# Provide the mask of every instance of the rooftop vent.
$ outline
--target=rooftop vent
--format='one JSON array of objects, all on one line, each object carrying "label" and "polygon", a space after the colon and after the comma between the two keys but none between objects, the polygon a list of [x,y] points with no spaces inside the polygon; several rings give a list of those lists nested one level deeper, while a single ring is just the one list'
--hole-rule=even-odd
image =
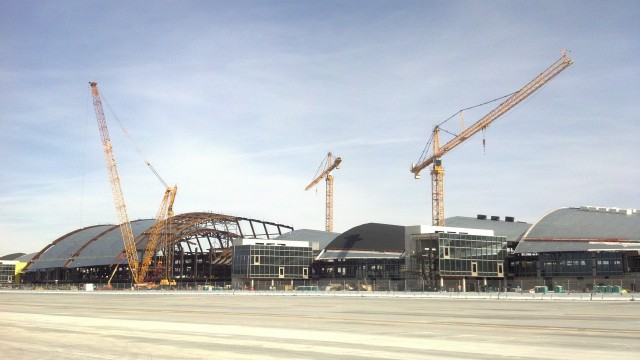
[{"label": "rooftop vent", "polygon": [[491,220],[494,221],[498,221],[500,220],[500,216],[491,216]]},{"label": "rooftop vent", "polygon": [[615,207],[606,207],[586,206],[582,206],[581,205],[580,210],[584,211],[597,212],[602,212],[616,214],[622,214],[627,215],[638,214],[638,210],[636,209],[631,208],[627,209]]},{"label": "rooftop vent", "polygon": [[510,216],[506,216],[505,219],[506,222],[514,222],[515,220],[515,218]]},{"label": "rooftop vent", "polygon": [[487,216],[486,215],[478,214],[477,217],[477,219],[482,220],[486,220],[487,218]]}]

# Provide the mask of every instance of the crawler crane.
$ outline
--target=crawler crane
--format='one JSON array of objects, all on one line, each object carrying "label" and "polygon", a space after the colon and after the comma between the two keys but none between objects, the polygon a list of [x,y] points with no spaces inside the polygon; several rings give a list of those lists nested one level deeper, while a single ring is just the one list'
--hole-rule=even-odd
[{"label": "crawler crane", "polygon": [[132,278],[134,280],[138,279],[139,261],[134,236],[131,227],[127,212],[119,176],[104,113],[104,112],[97,86],[96,82],[90,82],[94,106],[105,157],[106,165],[119,222],[123,240],[124,248]]},{"label": "crawler crane", "polygon": [[[136,244],[127,212],[123,193],[104,113],[102,103],[96,82],[90,82],[91,91],[99,130],[102,142],[109,179],[122,235],[125,252],[132,279],[135,284],[143,284],[146,280],[148,271],[159,245],[164,246],[166,254],[167,243],[166,238],[169,232],[167,228],[168,220],[173,214],[172,209],[178,186],[169,187],[151,165],[148,161],[144,161],[166,188],[164,197],[156,216],[156,221],[150,230],[150,234],[142,256],[142,261],[139,260]],[[168,282],[169,271],[164,270],[163,275],[163,281]],[[114,271],[108,281],[109,286],[118,265],[116,264]],[[165,266],[171,266],[170,262],[165,261]]]},{"label": "crawler crane", "polygon": [[465,129],[458,135],[441,147],[440,144],[439,133],[441,124],[435,126],[432,135],[431,141],[433,145],[433,149],[430,157],[426,150],[417,163],[412,165],[410,170],[414,175],[417,180],[421,177],[421,171],[432,164],[431,174],[432,180],[432,225],[439,226],[445,226],[444,201],[444,170],[442,166],[441,157],[448,152],[478,132],[485,129],[494,121],[539,89],[568,67],[574,63],[566,54],[566,51],[562,51],[562,57],[521,89],[516,92],[494,109],[471,126]]}]

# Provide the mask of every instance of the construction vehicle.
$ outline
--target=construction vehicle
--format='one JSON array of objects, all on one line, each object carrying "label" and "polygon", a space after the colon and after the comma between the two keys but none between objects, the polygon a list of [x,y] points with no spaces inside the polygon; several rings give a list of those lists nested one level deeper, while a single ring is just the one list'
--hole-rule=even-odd
[{"label": "construction vehicle", "polygon": [[333,232],[333,180],[332,171],[339,168],[339,166],[342,161],[341,157],[334,157],[330,151],[326,158],[322,161],[317,173],[320,172],[314,179],[305,189],[306,192],[317,184],[325,177],[326,183],[326,207],[325,228],[327,232]]},{"label": "construction vehicle", "polygon": [[[108,174],[121,231],[126,257],[133,282],[139,287],[153,288],[150,284],[146,283],[149,268],[160,244],[165,247],[165,254],[168,246],[167,242],[169,218],[173,215],[173,206],[178,186],[169,187],[151,165],[148,161],[144,161],[165,187],[165,191],[162,203],[156,215],[156,220],[150,231],[149,237],[142,256],[142,261],[139,261],[137,249],[127,212],[123,193],[104,113],[102,103],[96,82],[90,82],[94,106],[103,147]],[[112,273],[108,280],[107,287],[110,287],[110,283],[118,267],[117,263]],[[167,260],[167,267],[171,266]]]},{"label": "construction vehicle", "polygon": [[574,63],[563,50],[561,58],[554,63],[525,86],[513,94],[494,109],[472,125],[461,132],[443,146],[441,148],[439,134],[442,123],[435,126],[430,141],[433,146],[431,155],[428,153],[429,143],[418,162],[413,164],[410,170],[414,175],[416,179],[420,179],[422,170],[432,164],[431,174],[432,182],[432,225],[439,226],[445,226],[444,193],[444,171],[442,164],[441,157],[472,136],[480,131],[485,129],[494,121],[535,92],[569,66]]}]

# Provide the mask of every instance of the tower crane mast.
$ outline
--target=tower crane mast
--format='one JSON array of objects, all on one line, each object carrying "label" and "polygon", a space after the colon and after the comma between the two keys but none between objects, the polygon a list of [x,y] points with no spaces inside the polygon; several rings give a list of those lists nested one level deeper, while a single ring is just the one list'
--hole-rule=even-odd
[{"label": "tower crane mast", "polygon": [[330,151],[324,161],[320,164],[325,166],[323,170],[305,189],[305,192],[317,184],[325,177],[326,183],[326,207],[325,228],[327,232],[333,232],[333,180],[332,171],[338,168],[342,161],[341,157],[334,157]]},{"label": "tower crane mast", "polygon": [[439,132],[441,124],[435,126],[432,139],[433,145],[433,149],[430,157],[425,152],[417,164],[413,164],[410,170],[414,175],[419,180],[421,171],[430,165],[432,165],[431,175],[432,179],[432,224],[436,226],[445,226],[444,203],[444,170],[441,163],[441,157],[478,132],[486,128],[494,121],[528,97],[550,81],[561,72],[574,63],[566,54],[566,51],[562,51],[562,57],[522,88],[515,93],[486,115],[441,147],[440,146]]},{"label": "tower crane mast", "polygon": [[139,278],[138,270],[139,268],[139,261],[133,233],[127,212],[120,180],[115,160],[102,104],[96,82],[90,82],[94,107],[97,119],[98,126],[102,142],[106,164],[118,219],[123,241],[124,247],[132,277],[135,280]]}]

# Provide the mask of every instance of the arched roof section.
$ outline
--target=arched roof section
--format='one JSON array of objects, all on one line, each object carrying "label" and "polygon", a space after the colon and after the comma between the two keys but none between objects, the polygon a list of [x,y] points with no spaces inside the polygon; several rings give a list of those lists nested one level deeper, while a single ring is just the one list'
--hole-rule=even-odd
[{"label": "arched roof section", "polygon": [[405,249],[405,227],[401,226],[375,223],[367,223],[353,228],[335,237],[317,257],[318,260],[355,259],[400,259]]},{"label": "arched roof section", "polygon": [[516,250],[517,253],[528,253],[566,251],[575,251],[640,250],[640,215],[637,211],[612,208],[581,207],[583,208],[561,208],[548,213],[536,222],[523,237]]},{"label": "arched roof section", "polygon": [[27,254],[23,253],[14,253],[12,254],[5,255],[1,257],[0,256],[0,260],[4,260],[11,261],[17,260],[17,259]]},{"label": "arched roof section", "polygon": [[[96,225],[74,231],[63,236],[53,242],[32,259],[26,271],[33,271],[48,268],[68,268],[101,265],[110,265],[119,257],[123,250],[122,236],[118,225]],[[138,236],[155,223],[153,219],[131,221],[131,225],[134,236]]]},{"label": "arched roof section", "polygon": [[390,252],[404,252],[405,242],[404,244],[405,227],[401,226],[375,223],[369,223],[357,226],[339,235],[330,243],[326,247],[327,250],[350,250]]},{"label": "arched roof section", "polygon": [[[124,245],[122,239],[122,234],[119,226],[114,226],[113,228],[99,235],[99,237],[90,239],[83,248],[79,249],[69,260],[64,266],[70,268],[106,265],[110,265],[117,261],[119,261],[124,250]],[[138,238],[147,231],[155,223],[154,219],[139,220],[132,221],[131,226],[134,237]],[[138,242],[136,245],[138,251],[142,250],[144,245]]]},{"label": "arched roof section", "polygon": [[[60,237],[47,246],[32,258],[25,271],[34,271],[42,269],[63,268],[73,268],[110,265],[115,263],[127,262],[122,256],[124,249],[121,232],[118,225],[97,225],[76,230]],[[253,238],[270,238],[294,229],[289,226],[252,219],[205,212],[195,212],[177,215],[168,219],[169,239],[170,244],[175,244],[187,240],[187,242],[193,239],[198,251],[206,251],[210,248],[226,249],[231,247],[232,239],[240,237]],[[141,257],[155,223],[155,219],[133,220],[131,225],[139,256]]]},{"label": "arched roof section", "polygon": [[108,230],[114,227],[112,225],[95,225],[76,230],[66,234],[55,240],[44,248],[31,259],[25,270],[26,271],[48,268],[62,267],[75,252],[87,242],[87,239],[91,239]]}]

